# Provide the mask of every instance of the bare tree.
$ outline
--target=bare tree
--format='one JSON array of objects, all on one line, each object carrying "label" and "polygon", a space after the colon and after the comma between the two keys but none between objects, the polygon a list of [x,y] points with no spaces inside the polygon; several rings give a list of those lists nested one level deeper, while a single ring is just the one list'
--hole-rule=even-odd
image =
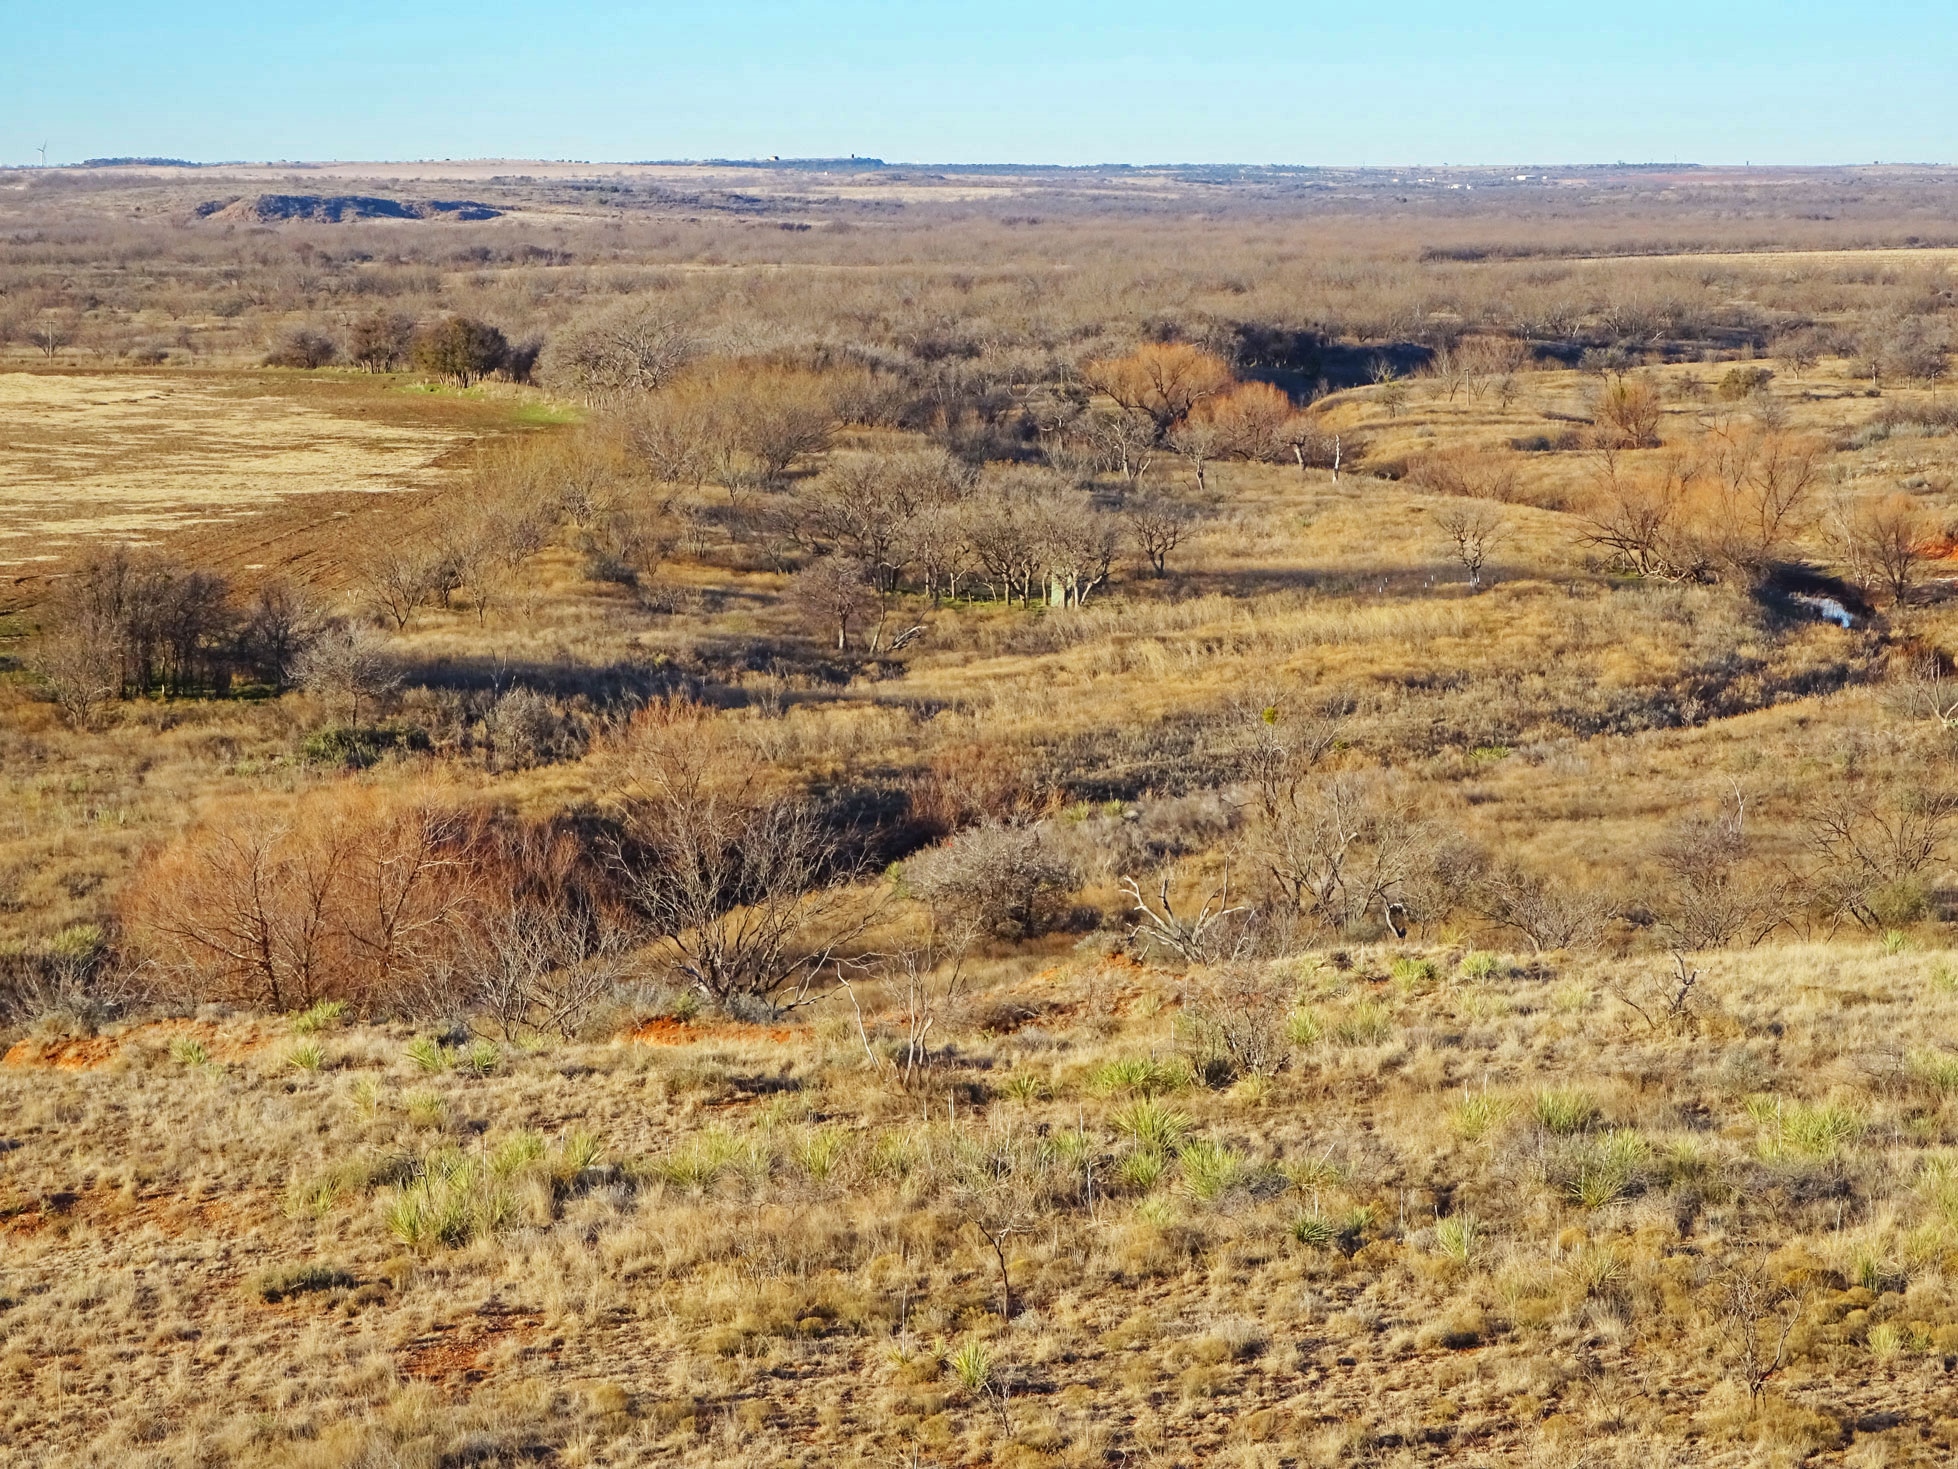
[{"label": "bare tree", "polygon": [[1507,523],[1502,514],[1486,503],[1478,501],[1466,501],[1445,507],[1437,513],[1436,522],[1454,546],[1456,558],[1468,572],[1470,590],[1477,591],[1482,587],[1482,573],[1490,550],[1506,533]]},{"label": "bare tree", "polygon": [[1178,343],[1146,343],[1124,357],[1096,360],[1084,372],[1089,382],[1112,399],[1127,414],[1151,423],[1158,440],[1196,405],[1229,389],[1234,382],[1229,367],[1220,358],[1193,345]]},{"label": "bare tree", "polygon": [[1658,844],[1654,856],[1666,880],[1658,903],[1659,921],[1679,948],[1691,950],[1721,947],[1739,939],[1751,945],[1760,942],[1788,916],[1783,887],[1753,869],[1746,825],[1746,801],[1738,785],[1718,814],[1692,818],[1682,823]]},{"label": "bare tree", "polygon": [[621,795],[619,835],[608,845],[612,870],[677,975],[714,1004],[758,1003],[786,1009],[809,1001],[841,947],[863,931],[869,912],[844,886],[857,870],[835,834],[804,801],[769,793],[754,759],[724,748],[701,727],[706,717],[685,711],[669,730],[663,743],[637,761],[634,779]]},{"label": "bare tree", "polygon": [[412,623],[418,611],[445,596],[455,584],[456,568],[447,558],[443,550],[422,545],[390,543],[373,549],[360,571],[360,583],[373,610],[402,632]]},{"label": "bare tree", "polygon": [[1899,608],[1908,602],[1930,548],[1932,529],[1920,504],[1905,494],[1894,494],[1877,499],[1861,499],[1836,505],[1830,519],[1839,552],[1853,579],[1867,592],[1882,589]]},{"label": "bare tree", "polygon": [[120,697],[124,689],[124,653],[122,631],[116,621],[101,609],[85,606],[57,609],[58,624],[42,634],[33,651],[32,665],[76,728],[92,728],[102,707]]},{"label": "bare tree", "polygon": [[1958,821],[1958,791],[1913,783],[1874,788],[1859,786],[1815,799],[1804,815],[1805,840],[1817,863],[1808,875],[1809,886],[1822,905],[1832,933],[1845,917],[1867,930],[1881,930],[1908,922],[1923,911],[1927,871],[1947,858],[1954,819]]},{"label": "bare tree", "polygon": [[1193,417],[1182,420],[1171,427],[1165,441],[1170,449],[1191,465],[1199,494],[1208,491],[1207,465],[1229,446],[1228,430],[1214,419]]},{"label": "bare tree", "polygon": [[1338,774],[1309,785],[1293,785],[1287,799],[1275,801],[1255,837],[1254,854],[1291,911],[1319,930],[1340,935],[1355,934],[1376,912],[1394,929],[1393,913],[1403,905],[1401,891],[1432,838],[1404,792],[1394,784],[1366,775]]},{"label": "bare tree", "polygon": [[820,556],[792,577],[788,590],[788,601],[838,653],[847,652],[856,638],[867,637],[874,641],[874,630],[881,625],[884,603],[873,568],[849,555]]},{"label": "bare tree", "polygon": [[1166,575],[1168,558],[1184,541],[1194,528],[1197,518],[1196,509],[1186,502],[1169,496],[1149,494],[1130,498],[1121,509],[1131,542],[1147,561],[1152,575],[1159,577]]},{"label": "bare tree", "polygon": [[1908,716],[1933,720],[1942,730],[1958,729],[1958,677],[1954,677],[1942,652],[1933,650],[1911,660],[1893,688],[1898,703]]},{"label": "bare tree", "polygon": [[325,700],[346,699],[349,710],[349,727],[358,728],[361,702],[378,702],[399,687],[402,677],[386,653],[384,641],[360,622],[342,622],[327,625],[310,641],[296,660],[292,677],[302,688]]},{"label": "bare tree", "polygon": [[698,351],[697,339],[688,322],[656,301],[630,299],[579,317],[553,338],[542,357],[545,382],[597,404],[654,392],[671,379]]},{"label": "bare tree", "polygon": [[1129,897],[1136,920],[1131,926],[1130,939],[1170,952],[1187,964],[1205,964],[1230,955],[1242,940],[1241,925],[1228,921],[1251,912],[1249,905],[1230,903],[1230,864],[1227,857],[1217,883],[1202,894],[1195,912],[1178,912],[1171,894],[1175,872],[1169,869],[1159,874],[1158,894],[1152,899],[1144,895],[1134,877],[1123,877],[1121,885]]}]

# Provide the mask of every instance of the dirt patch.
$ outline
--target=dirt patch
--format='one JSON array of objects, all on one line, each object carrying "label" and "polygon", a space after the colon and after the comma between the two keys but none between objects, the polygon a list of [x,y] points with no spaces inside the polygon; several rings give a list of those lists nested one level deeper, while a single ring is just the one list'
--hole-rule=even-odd
[{"label": "dirt patch", "polygon": [[0,1059],[0,1066],[11,1068],[41,1068],[68,1071],[88,1071],[108,1066],[129,1047],[146,1044],[167,1046],[183,1038],[201,1041],[212,1060],[237,1059],[266,1045],[264,1037],[224,1035],[213,1022],[175,1019],[148,1022],[117,1033],[82,1037],[27,1038],[17,1042]]},{"label": "dirt patch", "polygon": [[626,1039],[636,1044],[680,1046],[713,1042],[717,1043],[750,1041],[777,1044],[789,1043],[797,1033],[790,1027],[770,1027],[739,1023],[698,1025],[670,1018],[662,1018],[642,1024],[631,1031]]}]

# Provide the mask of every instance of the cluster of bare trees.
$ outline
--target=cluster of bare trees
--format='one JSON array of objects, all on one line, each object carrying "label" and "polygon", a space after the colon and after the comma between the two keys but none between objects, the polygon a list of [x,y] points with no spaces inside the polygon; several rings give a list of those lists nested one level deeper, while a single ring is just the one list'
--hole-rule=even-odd
[{"label": "cluster of bare trees", "polygon": [[471,316],[453,312],[420,324],[403,313],[383,311],[363,315],[347,325],[343,341],[318,325],[301,325],[283,331],[263,360],[269,366],[308,370],[330,366],[343,360],[371,372],[397,371],[406,366],[465,387],[496,374],[516,382],[529,381],[542,349],[541,342],[512,343],[500,327]]},{"label": "cluster of bare trees", "polygon": [[208,571],[173,567],[157,558],[120,547],[86,561],[61,582],[43,617],[48,629],[36,648],[36,666],[62,706],[79,722],[87,723],[104,703],[132,695],[222,693],[241,675],[280,689],[293,679],[296,659],[314,627],[311,609],[303,597],[284,584],[268,584],[248,599],[239,597],[225,579]]},{"label": "cluster of bare trees", "polygon": [[1600,451],[1592,501],[1584,511],[1586,542],[1606,553],[1612,564],[1634,575],[1677,581],[1729,580],[1744,584],[1759,580],[1774,564],[1790,556],[1797,537],[1814,524],[1824,451],[1821,445],[1778,430],[1732,426],[1711,431],[1694,443],[1675,446],[1661,457],[1633,460],[1608,447]]},{"label": "cluster of bare trees", "polygon": [[341,999],[367,1012],[479,1019],[507,1035],[527,1026],[571,1033],[630,980],[652,980],[687,989],[722,1007],[792,1008],[822,987],[839,953],[862,933],[874,909],[848,888],[860,869],[846,836],[799,792],[773,788],[766,768],[697,708],[676,703],[643,720],[644,740],[602,823],[585,831],[510,822],[454,794],[403,800],[368,787],[334,787],[277,808],[260,803],[215,813],[147,867],[133,887],[127,911],[130,930],[169,992],[278,1010]]},{"label": "cluster of bare trees", "polygon": [[1116,473],[1125,489],[1133,490],[1164,454],[1175,454],[1190,466],[1200,492],[1208,489],[1208,466],[1221,458],[1265,462],[1296,461],[1302,468],[1328,462],[1333,443],[1283,390],[1263,381],[1239,382],[1227,361],[1189,343],[1146,343],[1126,355],[1092,360],[1084,369],[1080,389],[1053,394],[1036,418],[1051,459],[1061,468],[1091,467]]}]

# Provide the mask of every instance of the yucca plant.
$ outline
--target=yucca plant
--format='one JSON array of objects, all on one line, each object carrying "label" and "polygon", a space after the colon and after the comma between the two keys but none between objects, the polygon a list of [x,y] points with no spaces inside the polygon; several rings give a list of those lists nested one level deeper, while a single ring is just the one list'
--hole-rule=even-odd
[{"label": "yucca plant", "polygon": [[1341,1233],[1339,1225],[1323,1214],[1316,1211],[1296,1218],[1291,1227],[1292,1237],[1300,1243],[1317,1248],[1329,1248],[1337,1242]]},{"label": "yucca plant", "polygon": [[1174,1152],[1188,1136],[1191,1121],[1186,1114],[1159,1101],[1146,1098],[1134,1102],[1114,1115],[1112,1120],[1116,1130],[1128,1138],[1137,1149],[1165,1154]]},{"label": "yucca plant", "polygon": [[449,1054],[438,1040],[432,1037],[418,1037],[404,1048],[404,1053],[408,1060],[424,1073],[439,1073],[447,1070],[450,1063]]},{"label": "yucca plant", "polygon": [[1437,1222],[1434,1230],[1437,1249],[1445,1256],[1465,1265],[1475,1252],[1480,1236],[1479,1226],[1473,1216],[1464,1214],[1448,1217]]},{"label": "yucca plant", "polygon": [[981,1340],[969,1338],[958,1346],[945,1360],[946,1366],[962,1386],[975,1393],[984,1393],[992,1387],[995,1375],[995,1360],[991,1351]]},{"label": "yucca plant", "polygon": [[1122,1093],[1148,1098],[1182,1089],[1191,1083],[1188,1069],[1179,1062],[1162,1060],[1154,1057],[1126,1057],[1107,1062],[1094,1070],[1089,1079],[1089,1089],[1103,1095]]},{"label": "yucca plant", "polygon": [[1185,1190],[1200,1202],[1211,1202],[1241,1184],[1251,1172],[1248,1160],[1239,1152],[1212,1140],[1200,1139],[1184,1145],[1178,1150],[1177,1159]]},{"label": "yucca plant", "polygon": [[186,1036],[175,1040],[171,1046],[171,1057],[180,1064],[189,1067],[202,1067],[210,1064],[210,1056],[208,1048],[202,1040],[195,1037]]},{"label": "yucca plant", "polygon": [[291,1018],[290,1027],[293,1033],[299,1035],[314,1034],[336,1025],[345,1018],[350,1008],[344,1000],[321,1000]]},{"label": "yucca plant", "polygon": [[1513,1104],[1507,1099],[1481,1092],[1465,1096],[1463,1101],[1451,1112],[1449,1119],[1451,1128],[1463,1141],[1474,1142],[1480,1141],[1507,1121],[1514,1109]]},{"label": "yucca plant", "polygon": [[285,1057],[286,1063],[293,1068],[310,1073],[316,1073],[324,1066],[326,1058],[324,1048],[318,1042],[309,1040],[297,1043],[288,1050]]},{"label": "yucca plant", "polygon": [[1545,1088],[1535,1092],[1532,1108],[1535,1119],[1546,1131],[1560,1135],[1570,1135],[1585,1131],[1602,1115],[1598,1103],[1586,1092],[1577,1088]]}]

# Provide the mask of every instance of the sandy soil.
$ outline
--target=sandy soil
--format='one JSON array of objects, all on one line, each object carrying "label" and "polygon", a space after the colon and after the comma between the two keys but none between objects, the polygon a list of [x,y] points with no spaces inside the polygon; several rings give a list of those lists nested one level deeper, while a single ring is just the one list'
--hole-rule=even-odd
[{"label": "sandy soil", "polygon": [[368,407],[305,399],[301,386],[285,391],[261,378],[165,373],[65,374],[0,373],[0,567],[56,561],[87,537],[111,536],[139,543],[168,531],[248,515],[299,493],[373,493],[435,487],[445,476],[435,462],[463,441],[457,427],[406,423]]}]

